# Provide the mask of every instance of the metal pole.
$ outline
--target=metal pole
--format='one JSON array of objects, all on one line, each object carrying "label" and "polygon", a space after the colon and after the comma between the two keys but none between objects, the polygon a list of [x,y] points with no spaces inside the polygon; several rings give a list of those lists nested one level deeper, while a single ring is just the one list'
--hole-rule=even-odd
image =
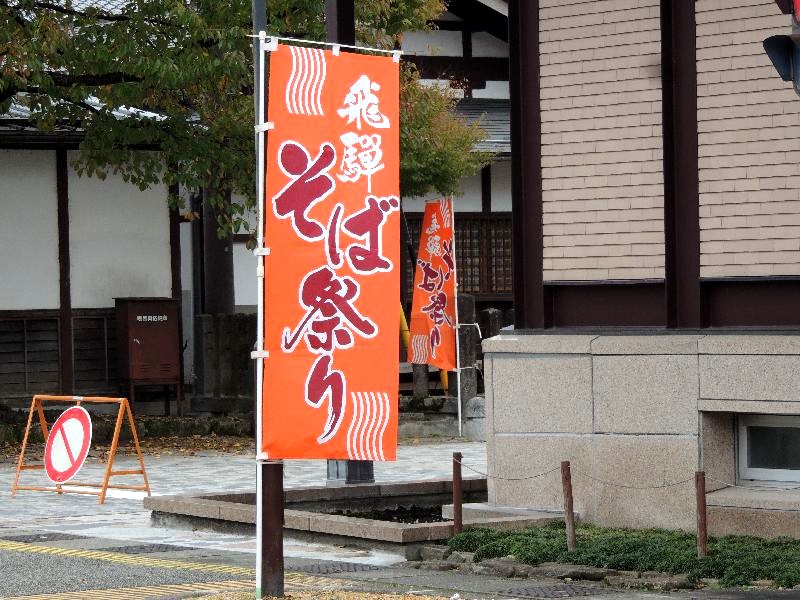
[{"label": "metal pole", "polygon": [[461,468],[462,454],[459,452],[453,452],[453,480],[452,484],[453,506],[453,534],[461,533],[463,529],[463,493]]},{"label": "metal pole", "polygon": [[[454,265],[453,271],[454,283],[454,299],[455,305],[454,309],[455,325],[456,357],[457,397],[458,434],[460,438],[463,435],[462,402],[462,382],[461,371],[460,330],[458,307],[458,294],[459,282],[457,276],[457,269]],[[453,243],[455,247],[455,224],[454,203],[451,197],[449,198],[453,236]]]},{"label": "metal pole", "polygon": [[697,510],[697,552],[698,558],[704,558],[707,554],[707,525],[706,502],[706,496],[705,475],[704,471],[696,471],[695,476],[696,502]]},{"label": "metal pole", "polygon": [[562,461],[561,466],[562,488],[563,488],[565,521],[567,538],[567,548],[570,552],[576,550],[576,536],[572,489],[570,461]]},{"label": "metal pole", "polygon": [[258,491],[262,497],[262,509],[265,526],[262,536],[258,543],[257,551],[260,555],[261,565],[261,577],[258,583],[258,588],[264,596],[284,597],[283,523],[284,519],[283,463],[279,461],[262,463],[261,487]]},{"label": "metal pole", "polygon": [[[259,355],[257,359],[256,378],[256,485],[256,599],[261,600],[265,595],[280,597],[284,595],[283,527],[283,464],[279,462],[267,462],[262,455],[262,439],[263,357]],[[253,41],[254,69],[254,95],[255,123],[262,126],[266,120],[266,71],[264,45],[264,33],[267,29],[267,0],[252,0],[252,19],[254,32],[259,36]],[[266,132],[260,131],[255,133],[257,170],[258,220],[257,245],[259,249],[264,247],[265,141]],[[264,349],[264,307],[263,302],[265,257],[259,253],[257,279],[258,305],[256,350],[261,353]]]}]

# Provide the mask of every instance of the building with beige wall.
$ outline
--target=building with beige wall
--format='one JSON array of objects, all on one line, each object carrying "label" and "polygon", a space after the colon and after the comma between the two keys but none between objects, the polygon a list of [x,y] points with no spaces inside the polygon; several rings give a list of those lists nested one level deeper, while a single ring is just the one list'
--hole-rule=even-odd
[{"label": "building with beige wall", "polygon": [[706,472],[710,532],[800,536],[800,316],[800,103],[790,84],[780,80],[761,44],[766,37],[790,31],[790,19],[770,0],[592,0],[509,1],[512,116],[512,190],[514,237],[516,329],[484,342],[491,504],[557,510],[563,506],[558,470],[536,477],[570,460],[576,508],[582,519],[602,525],[693,529],[695,522],[694,471]]}]

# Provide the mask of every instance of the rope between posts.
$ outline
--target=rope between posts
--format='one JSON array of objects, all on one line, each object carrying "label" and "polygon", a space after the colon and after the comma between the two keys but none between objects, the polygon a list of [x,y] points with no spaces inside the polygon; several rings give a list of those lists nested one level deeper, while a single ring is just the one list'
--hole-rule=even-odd
[{"label": "rope between posts", "polygon": [[519,481],[535,479],[547,475],[560,469],[560,466],[531,476],[521,477],[505,477],[494,475],[490,475],[466,464],[464,462],[454,459],[455,463],[456,462],[465,468],[477,474],[485,477],[489,479],[508,481]]},{"label": "rope between posts", "polygon": [[[694,477],[672,482],[654,485],[639,486],[606,481],[584,472],[571,466],[571,473],[585,477],[604,486],[633,490],[666,489],[694,482]],[[466,469],[476,474],[493,480],[510,481],[523,481],[536,479],[560,470],[560,466],[533,475],[520,477],[506,477],[489,474],[458,460],[453,460]],[[706,480],[711,481],[726,487],[744,489],[751,491],[795,491],[800,490],[800,486],[761,486],[739,485],[717,479],[706,474]]]},{"label": "rope between posts", "polygon": [[675,487],[689,483],[694,481],[694,477],[683,480],[662,484],[646,486],[637,486],[605,481],[583,472],[571,466],[570,469],[572,473],[577,473],[577,474],[609,487],[616,487],[624,489],[640,490],[657,489],[661,489]]}]

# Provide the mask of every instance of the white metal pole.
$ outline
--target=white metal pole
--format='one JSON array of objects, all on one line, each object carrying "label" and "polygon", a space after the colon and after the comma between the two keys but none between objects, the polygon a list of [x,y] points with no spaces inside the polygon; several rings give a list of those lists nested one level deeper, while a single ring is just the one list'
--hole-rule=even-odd
[{"label": "white metal pole", "polygon": [[[263,518],[262,471],[262,412],[264,359],[261,354],[264,350],[264,278],[265,256],[261,251],[257,257],[257,332],[256,349],[258,354],[256,360],[256,457],[257,486],[256,501],[256,599],[261,600],[263,592],[261,588],[263,559],[262,552]],[[256,87],[259,91],[258,108],[256,117],[257,129],[257,209],[258,213],[257,248],[260,250],[264,248],[265,161],[264,152],[265,131],[264,127],[265,123],[264,107],[265,44],[266,33],[260,30],[258,41],[258,69]]]},{"label": "white metal pole", "polygon": [[451,225],[453,233],[453,255],[454,299],[454,303],[456,355],[457,394],[458,433],[460,438],[462,435],[462,399],[460,345],[460,329],[458,309],[458,289],[459,285],[457,275],[457,270],[455,256],[455,226],[454,203],[451,196],[448,200],[450,205],[451,217]]}]

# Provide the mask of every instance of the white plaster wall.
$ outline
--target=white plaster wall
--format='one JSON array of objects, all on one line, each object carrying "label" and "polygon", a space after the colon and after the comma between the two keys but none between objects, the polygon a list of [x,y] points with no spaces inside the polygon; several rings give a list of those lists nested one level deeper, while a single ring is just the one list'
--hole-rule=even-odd
[{"label": "white plaster wall", "polygon": [[497,160],[491,164],[491,186],[492,200],[491,207],[493,212],[510,212],[512,208],[511,183],[511,160]]},{"label": "white plaster wall", "polygon": [[237,312],[249,312],[256,309],[258,303],[256,270],[257,266],[257,260],[252,251],[248,250],[244,243],[233,243],[233,250],[234,272],[234,300]]},{"label": "white plaster wall", "polygon": [[501,40],[486,32],[476,32],[472,34],[472,55],[475,57],[508,57],[508,43]]},{"label": "white plaster wall", "polygon": [[460,31],[456,31],[434,30],[435,31],[424,31],[408,32],[404,33],[401,46],[404,53],[412,55],[462,56],[462,35]]},{"label": "white plaster wall", "polygon": [[169,232],[169,218],[166,186],[159,186],[143,191],[112,174],[104,181],[88,177],[80,177],[70,168],[69,175],[70,221],[71,285],[73,308],[113,307],[115,297],[170,297],[171,291]]},{"label": "white plaster wall", "polygon": [[[463,195],[454,195],[454,207],[456,212],[480,212],[482,207],[481,200],[481,193],[480,174],[466,178],[461,182]],[[403,210],[407,212],[424,212],[425,201],[438,198],[442,195],[434,192],[428,195],[420,197],[403,198]]]},{"label": "white plaster wall", "polygon": [[491,99],[510,99],[510,90],[508,81],[487,81],[485,88],[480,89],[474,88],[472,91],[472,98]]},{"label": "white plaster wall", "polygon": [[59,283],[56,172],[55,151],[11,150],[0,150],[0,282],[0,310],[55,309],[59,308]]}]

